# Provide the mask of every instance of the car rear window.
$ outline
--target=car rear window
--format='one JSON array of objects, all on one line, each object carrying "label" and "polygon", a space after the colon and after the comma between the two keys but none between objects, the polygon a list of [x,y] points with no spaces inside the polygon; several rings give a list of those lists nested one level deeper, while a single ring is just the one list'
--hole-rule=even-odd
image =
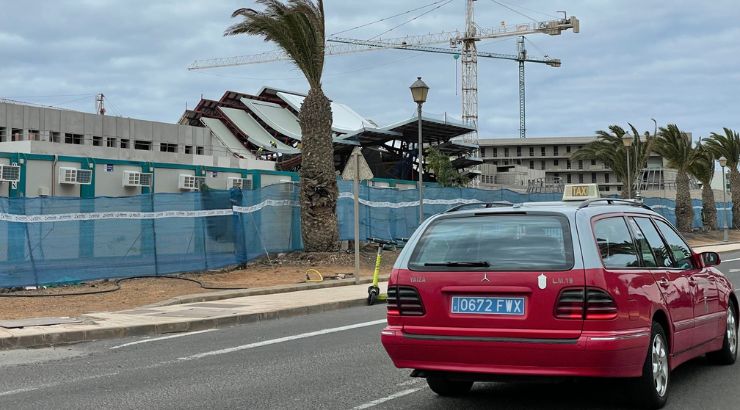
[{"label": "car rear window", "polygon": [[530,271],[549,270],[554,271],[571,269],[573,265],[573,252],[569,224],[567,218],[561,215],[521,214],[487,214],[472,216],[440,219],[432,223],[422,235],[410,257],[409,269],[417,271]]}]

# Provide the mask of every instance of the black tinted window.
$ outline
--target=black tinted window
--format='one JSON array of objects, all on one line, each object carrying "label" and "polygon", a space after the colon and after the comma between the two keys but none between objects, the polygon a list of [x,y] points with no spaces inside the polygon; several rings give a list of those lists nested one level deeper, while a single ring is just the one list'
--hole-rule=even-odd
[{"label": "black tinted window", "polygon": [[601,219],[594,224],[594,231],[604,266],[608,268],[616,268],[639,267],[640,265],[632,238],[624,219],[620,217]]},{"label": "black tinted window", "polygon": [[656,223],[662,234],[669,246],[670,250],[673,255],[673,267],[681,269],[689,269],[693,268],[693,264],[690,258],[691,252],[689,247],[673,229],[671,226],[660,220],[656,220]]},{"label": "black tinted window", "polygon": [[638,226],[633,218],[628,218],[629,223],[635,239],[638,249],[638,251],[642,259],[643,265],[645,267],[658,267],[658,264],[652,251],[651,247],[648,242],[643,232]]},{"label": "black tinted window", "polygon": [[[512,214],[490,214],[471,217],[447,218],[436,221],[426,229],[412,253],[408,267],[413,270],[442,271],[466,270],[509,271],[552,270],[567,270],[573,267],[573,258],[572,243],[568,221],[565,217],[552,215]],[[482,262],[479,266],[444,266],[450,262],[457,263]]]},{"label": "black tinted window", "polygon": [[634,220],[639,227],[642,233],[645,237],[653,253],[657,267],[671,267],[672,265],[670,254],[663,241],[660,235],[652,223],[649,218],[635,218]]}]

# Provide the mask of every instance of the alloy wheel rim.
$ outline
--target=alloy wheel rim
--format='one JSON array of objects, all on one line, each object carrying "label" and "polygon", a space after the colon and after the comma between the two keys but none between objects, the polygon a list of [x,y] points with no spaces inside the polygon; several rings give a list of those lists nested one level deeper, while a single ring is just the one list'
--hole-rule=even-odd
[{"label": "alloy wheel rim", "polygon": [[731,354],[736,354],[738,342],[736,320],[732,308],[729,308],[727,315],[727,338]]},{"label": "alloy wheel rim", "polygon": [[668,365],[667,354],[663,338],[660,334],[656,334],[653,339],[652,344],[651,359],[652,357],[652,370],[655,390],[660,397],[664,396],[667,390],[668,380]]}]

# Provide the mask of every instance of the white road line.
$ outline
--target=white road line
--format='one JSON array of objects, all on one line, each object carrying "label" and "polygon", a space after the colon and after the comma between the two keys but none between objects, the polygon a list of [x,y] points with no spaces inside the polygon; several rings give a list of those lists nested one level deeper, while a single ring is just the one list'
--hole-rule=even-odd
[{"label": "white road line", "polygon": [[284,342],[307,338],[322,335],[371,326],[386,323],[386,319],[382,319],[373,321],[326,329],[290,336],[253,343],[224,349],[216,350],[179,358],[179,360],[190,360],[199,359],[205,357],[231,353],[233,352],[255,348]]},{"label": "white road line", "polygon": [[421,386],[423,387],[409,389],[398,392],[391,395],[368,402],[357,406],[352,409],[354,410],[360,410],[370,408],[378,405],[407,395],[412,394],[426,388],[426,386]]},{"label": "white road line", "polygon": [[727,262],[739,261],[740,259],[740,258],[734,258],[730,259],[721,259],[721,261],[722,263]]},{"label": "white road line", "polygon": [[190,332],[186,333],[180,333],[168,336],[161,337],[141,340],[111,347],[110,350],[126,347],[139,344],[157,341],[170,339],[192,335],[204,333],[214,331],[218,329],[206,329],[206,330]]},{"label": "white road line", "polygon": [[731,273],[740,272],[740,269],[730,269],[729,272]]},{"label": "white road line", "polygon": [[30,388],[23,388],[4,392],[0,392],[0,397],[5,396],[21,393],[26,392],[37,390],[40,388],[36,387],[32,387]]},{"label": "white road line", "polygon": [[109,373],[89,376],[61,381],[32,387],[24,388],[17,389],[4,392],[0,392],[0,397],[12,395],[27,392],[59,386],[65,384],[70,384],[78,382],[83,381],[91,380],[104,377],[114,376],[120,374],[117,372]]}]

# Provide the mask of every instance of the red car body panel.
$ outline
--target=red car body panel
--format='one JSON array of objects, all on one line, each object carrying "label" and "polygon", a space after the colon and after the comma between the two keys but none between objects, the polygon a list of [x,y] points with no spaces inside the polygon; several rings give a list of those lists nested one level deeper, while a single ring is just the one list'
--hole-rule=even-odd
[{"label": "red car body panel", "polygon": [[[732,283],[714,267],[705,267],[701,257],[694,253],[691,258],[697,269],[640,268],[608,269],[586,261],[577,261],[574,268],[566,271],[545,271],[517,272],[477,271],[425,272],[413,271],[404,266],[393,268],[388,287],[399,285],[416,289],[425,313],[417,316],[403,316],[394,310],[388,310],[388,325],[381,333],[382,343],[396,367],[429,371],[508,375],[620,377],[637,377],[641,375],[648,349],[653,320],[663,324],[669,341],[671,369],[698,355],[721,348],[729,299],[734,296]],[[554,310],[562,289],[591,288],[606,291],[616,306],[616,317],[608,319],[563,319],[556,317]],[[487,296],[523,297],[527,305],[523,316],[516,316],[451,313],[451,297],[476,295]],[[597,248],[592,233],[585,233],[583,227],[601,218],[633,216],[662,218],[654,213],[631,213],[627,210],[589,216],[589,221],[578,226],[573,248],[576,259]],[[547,277],[545,289],[538,281],[540,274]]]}]

